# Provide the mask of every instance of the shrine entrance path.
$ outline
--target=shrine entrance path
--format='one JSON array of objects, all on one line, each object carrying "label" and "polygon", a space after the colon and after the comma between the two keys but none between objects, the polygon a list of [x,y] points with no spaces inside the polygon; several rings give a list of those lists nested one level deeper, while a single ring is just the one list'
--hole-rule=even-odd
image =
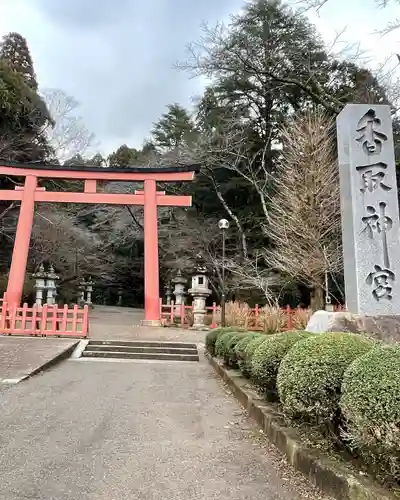
[{"label": "shrine entrance path", "polygon": [[144,310],[139,309],[111,306],[97,306],[89,313],[89,339],[104,340],[121,340],[125,341],[134,340],[149,340],[193,342],[199,344],[204,344],[205,332],[201,332],[187,329],[163,327],[158,328],[152,327],[143,327],[139,325],[144,316]]},{"label": "shrine entrance path", "polygon": [[2,445],[2,459],[0,463],[0,500],[20,500],[25,499],[56,500],[151,500],[315,500],[321,497],[307,483],[282,461],[282,456],[271,447],[226,390],[204,358],[198,363],[179,362],[121,363],[91,363],[69,360],[43,373],[11,387],[0,394],[0,438]]}]

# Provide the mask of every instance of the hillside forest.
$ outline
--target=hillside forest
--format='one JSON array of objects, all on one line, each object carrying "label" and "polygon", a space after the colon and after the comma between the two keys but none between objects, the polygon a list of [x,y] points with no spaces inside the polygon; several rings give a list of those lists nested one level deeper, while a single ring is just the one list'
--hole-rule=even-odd
[{"label": "hillside forest", "polygon": [[[200,164],[200,171],[193,182],[158,186],[169,193],[192,195],[192,208],[159,208],[159,246],[161,287],[179,270],[189,278],[199,260],[206,266],[213,292],[211,300],[220,301],[222,269],[221,236],[217,221],[222,218],[229,219],[225,264],[228,299],[262,304],[273,303],[319,307],[323,306],[327,290],[333,302],[344,302],[340,224],[340,207],[335,138],[335,118],[346,103],[376,103],[392,105],[396,151],[399,146],[399,124],[396,112],[396,84],[383,70],[374,72],[366,67],[361,56],[353,52],[351,57],[325,45],[321,36],[305,15],[279,2],[252,1],[226,25],[204,27],[202,38],[189,45],[186,59],[179,62],[177,70],[186,72],[189,77],[204,77],[208,83],[202,95],[193,96],[193,106],[186,108],[179,103],[165,103],[165,109],[139,149],[123,144],[106,156],[96,152],[96,139],[79,116],[79,102],[59,89],[41,89],[27,41],[20,33],[10,33],[4,37],[0,50],[0,159],[7,161],[71,165],[94,165],[106,168],[131,166]],[[142,207],[44,204],[36,206],[24,299],[31,301],[33,296],[32,274],[42,262],[53,264],[60,278],[59,301],[75,301],[77,281],[90,275],[96,284],[95,302],[115,304],[118,290],[123,290],[124,305],[143,305],[143,211]],[[1,289],[5,290],[19,210],[17,202],[0,201],[0,263]],[[100,186],[103,191],[132,192],[142,186],[112,183]],[[49,182],[53,191],[79,189],[79,182]],[[14,189],[23,179],[2,177],[2,189]]]}]

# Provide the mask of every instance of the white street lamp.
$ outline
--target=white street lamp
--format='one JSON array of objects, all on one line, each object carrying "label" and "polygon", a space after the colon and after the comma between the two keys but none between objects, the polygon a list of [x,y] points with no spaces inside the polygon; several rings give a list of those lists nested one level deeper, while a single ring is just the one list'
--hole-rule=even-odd
[{"label": "white street lamp", "polygon": [[225,242],[226,232],[229,228],[229,221],[225,219],[221,219],[218,223],[218,227],[222,232],[222,281],[221,304],[221,326],[225,328]]}]

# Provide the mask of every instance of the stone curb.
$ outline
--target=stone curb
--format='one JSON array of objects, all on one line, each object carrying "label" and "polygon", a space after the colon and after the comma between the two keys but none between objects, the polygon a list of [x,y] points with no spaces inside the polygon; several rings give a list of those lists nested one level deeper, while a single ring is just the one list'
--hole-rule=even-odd
[{"label": "stone curb", "polygon": [[249,381],[243,377],[239,371],[226,369],[205,350],[205,355],[217,373],[227,384],[236,398],[263,430],[268,439],[284,454],[291,465],[303,474],[324,493],[338,500],[396,500],[391,493],[376,485],[367,479],[355,476],[345,465],[335,461],[303,445],[300,437],[294,429],[286,427],[284,419],[264,400],[260,398],[256,391],[250,387]]},{"label": "stone curb", "polygon": [[33,370],[27,375],[23,377],[20,381],[29,379],[31,377],[50,368],[59,363],[70,356],[74,351],[80,341],[78,340],[70,346],[66,348],[60,352],[51,359]]}]

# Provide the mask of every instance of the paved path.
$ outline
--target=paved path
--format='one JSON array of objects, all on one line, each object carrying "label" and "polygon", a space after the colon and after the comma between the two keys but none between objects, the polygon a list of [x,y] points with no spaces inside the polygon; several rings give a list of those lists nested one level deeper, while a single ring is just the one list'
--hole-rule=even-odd
[{"label": "paved path", "polygon": [[78,339],[44,338],[0,336],[0,384],[14,383],[36,372],[65,353],[65,351],[70,351],[73,346],[77,344]]},{"label": "paved path", "polygon": [[93,339],[109,340],[154,340],[173,341],[204,342],[205,333],[192,330],[177,328],[158,328],[144,327],[140,326],[140,322],[144,315],[143,310],[130,308],[110,306],[97,306],[90,312],[89,323],[89,337]]},{"label": "paved path", "polygon": [[227,393],[206,362],[194,363],[99,362],[69,360],[42,374],[19,384],[0,394],[0,439],[1,445],[0,474],[0,500],[214,500],[283,500],[318,499],[318,495],[282,461],[281,456],[268,446],[256,428],[246,418],[233,398]]}]

